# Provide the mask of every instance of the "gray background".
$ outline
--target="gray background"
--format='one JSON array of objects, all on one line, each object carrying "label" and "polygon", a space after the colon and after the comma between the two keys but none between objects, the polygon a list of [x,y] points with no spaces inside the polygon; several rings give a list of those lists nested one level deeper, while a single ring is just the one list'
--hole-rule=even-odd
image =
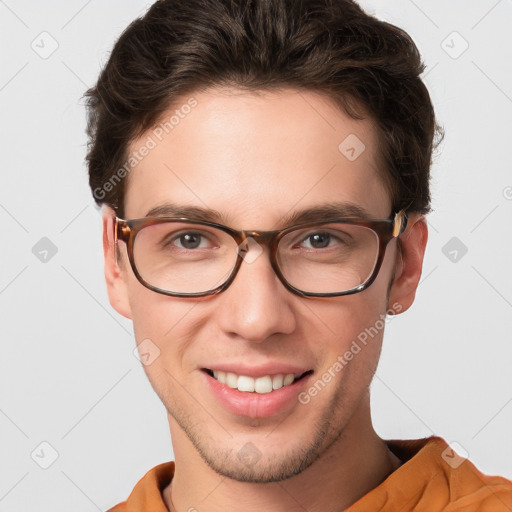
[{"label": "gray background", "polygon": [[[1,159],[0,216],[2,243],[0,254],[0,307],[2,334],[0,428],[1,434],[0,511],[101,511],[126,498],[137,480],[150,468],[173,457],[164,408],[153,392],[133,351],[135,344],[130,323],[110,309],[103,280],[100,216],[88,190],[85,166],[85,118],[81,95],[95,80],[116,38],[131,20],[145,11],[148,2],[131,0],[47,2],[0,0],[0,121]],[[436,434],[464,449],[482,472],[512,477],[512,265],[512,176],[510,159],[512,114],[512,2],[491,0],[396,0],[389,2],[365,0],[360,3],[369,11],[407,30],[417,43],[428,66],[424,76],[447,136],[434,163],[432,185],[434,211],[429,217],[429,240],[421,283],[413,309],[387,323],[382,360],[372,387],[374,419],[378,433],[385,438],[416,438]]]}]

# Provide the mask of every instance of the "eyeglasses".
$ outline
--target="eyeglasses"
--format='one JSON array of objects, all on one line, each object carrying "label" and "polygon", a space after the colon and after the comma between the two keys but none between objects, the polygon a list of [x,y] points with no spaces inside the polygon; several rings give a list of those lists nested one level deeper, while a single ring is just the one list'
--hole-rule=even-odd
[{"label": "eyeglasses", "polygon": [[131,268],[140,283],[155,292],[175,297],[198,297],[216,294],[226,290],[233,281],[243,261],[250,263],[263,252],[261,244],[269,248],[271,266],[284,286],[295,294],[307,297],[331,297],[358,293],[369,287],[378,275],[388,243],[403,233],[407,225],[407,214],[402,210],[390,218],[365,220],[354,218],[336,218],[298,224],[277,231],[237,231],[223,225],[181,217],[162,217],[127,220],[116,218],[115,229],[116,251],[118,239],[126,243]]}]

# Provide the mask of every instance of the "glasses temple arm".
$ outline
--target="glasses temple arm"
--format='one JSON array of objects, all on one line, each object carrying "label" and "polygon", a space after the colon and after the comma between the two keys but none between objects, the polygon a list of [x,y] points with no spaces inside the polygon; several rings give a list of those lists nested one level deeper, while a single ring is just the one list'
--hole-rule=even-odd
[{"label": "glasses temple arm", "polygon": [[401,211],[396,214],[394,220],[393,237],[397,237],[398,236],[404,232],[407,226],[407,222],[408,218],[406,212],[402,209]]}]

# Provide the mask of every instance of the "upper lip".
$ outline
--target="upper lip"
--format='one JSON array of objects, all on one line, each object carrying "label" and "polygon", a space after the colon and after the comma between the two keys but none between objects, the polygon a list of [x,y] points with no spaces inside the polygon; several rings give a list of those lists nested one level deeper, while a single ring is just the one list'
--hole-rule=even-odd
[{"label": "upper lip", "polygon": [[241,375],[255,378],[270,375],[270,376],[282,374],[284,375],[293,374],[299,376],[306,372],[311,370],[311,368],[306,366],[300,366],[276,362],[274,363],[268,363],[260,365],[253,365],[230,363],[224,363],[212,364],[201,368],[213,371],[222,371],[228,373],[233,373],[239,376]]}]

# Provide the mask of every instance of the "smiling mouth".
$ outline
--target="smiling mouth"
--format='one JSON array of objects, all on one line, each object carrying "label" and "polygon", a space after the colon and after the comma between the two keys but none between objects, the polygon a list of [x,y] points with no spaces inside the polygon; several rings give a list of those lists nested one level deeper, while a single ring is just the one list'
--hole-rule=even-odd
[{"label": "smiling mouth", "polygon": [[218,371],[205,368],[202,370],[216,380],[232,389],[236,389],[242,392],[266,394],[271,392],[293,384],[313,372],[313,370],[309,370],[301,374],[283,374],[267,375],[255,378],[244,375],[238,375],[230,372]]}]

